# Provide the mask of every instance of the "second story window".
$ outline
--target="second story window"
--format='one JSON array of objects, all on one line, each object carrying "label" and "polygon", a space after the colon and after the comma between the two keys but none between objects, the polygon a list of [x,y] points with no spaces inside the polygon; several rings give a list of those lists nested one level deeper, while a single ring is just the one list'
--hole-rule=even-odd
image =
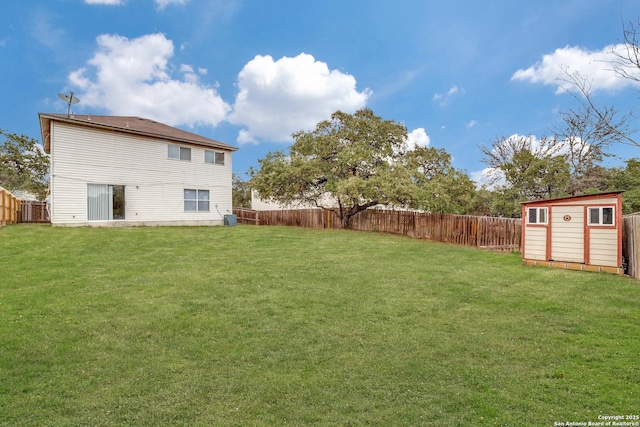
[{"label": "second story window", "polygon": [[215,151],[205,150],[205,163],[213,164],[224,165],[224,152],[217,152]]},{"label": "second story window", "polygon": [[190,161],[191,159],[191,149],[186,147],[181,147],[176,145],[168,144],[168,159],[174,159]]}]

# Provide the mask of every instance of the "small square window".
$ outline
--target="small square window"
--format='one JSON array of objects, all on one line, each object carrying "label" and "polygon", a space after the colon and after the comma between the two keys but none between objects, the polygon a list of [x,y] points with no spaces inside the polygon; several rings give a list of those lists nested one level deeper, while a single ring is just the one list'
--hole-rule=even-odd
[{"label": "small square window", "polygon": [[197,211],[197,190],[191,189],[185,189],[184,192],[184,210],[187,211]]},{"label": "small square window", "polygon": [[224,165],[225,161],[225,156],[223,152],[216,152],[215,155],[215,163],[219,165]]},{"label": "small square window", "polygon": [[528,208],[527,222],[530,224],[548,224],[547,216],[548,218],[548,208],[544,207],[545,208]]},{"label": "small square window", "polygon": [[605,225],[612,225],[613,223],[613,208],[611,207],[604,207],[606,208],[602,208],[602,224]]},{"label": "small square window", "polygon": [[168,157],[171,159],[179,159],[180,157],[180,147],[173,145],[168,145]]},{"label": "small square window", "polygon": [[588,207],[588,225],[614,225],[614,207]]},{"label": "small square window", "polygon": [[209,191],[207,190],[198,190],[198,211],[209,211]]}]

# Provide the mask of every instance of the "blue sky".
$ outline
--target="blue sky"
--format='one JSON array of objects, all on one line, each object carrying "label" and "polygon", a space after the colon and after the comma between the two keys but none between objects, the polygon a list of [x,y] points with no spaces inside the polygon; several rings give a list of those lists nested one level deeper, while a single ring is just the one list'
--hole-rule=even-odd
[{"label": "blue sky", "polygon": [[[476,179],[484,168],[478,146],[511,135],[549,136],[551,127],[558,122],[557,112],[578,106],[575,99],[561,88],[558,76],[563,66],[590,79],[596,101],[627,111],[637,104],[639,94],[631,81],[614,78],[606,58],[623,38],[623,25],[640,17],[638,0],[437,1],[425,0],[331,0],[313,1],[285,0],[27,0],[3,2],[0,8],[0,128],[39,139],[38,112],[65,113],[67,106],[56,95],[72,91],[82,101],[71,108],[77,114],[134,115],[149,118],[236,146],[232,169],[242,175],[269,151],[288,149],[293,131],[309,130],[336,110],[351,112],[367,106],[380,116],[406,124],[412,144],[443,148],[453,156],[453,165]],[[615,150],[621,160],[640,156],[640,149],[627,146]]]}]

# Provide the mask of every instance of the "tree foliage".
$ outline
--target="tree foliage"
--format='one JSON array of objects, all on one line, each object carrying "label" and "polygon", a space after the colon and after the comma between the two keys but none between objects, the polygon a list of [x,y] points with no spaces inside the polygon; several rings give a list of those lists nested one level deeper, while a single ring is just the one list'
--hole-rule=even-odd
[{"label": "tree foliage", "polygon": [[260,161],[260,170],[250,170],[252,186],[262,198],[286,205],[309,205],[336,211],[345,228],[349,228],[349,220],[360,211],[379,204],[405,205],[411,197],[409,175],[404,173],[401,161],[406,145],[407,131],[404,125],[375,116],[372,110],[364,108],[352,114],[338,111],[332,115],[330,120],[321,121],[311,132],[301,131],[293,134],[294,143],[290,148],[288,156],[281,152],[272,152]]},{"label": "tree foliage", "polygon": [[451,162],[451,155],[444,150],[430,147],[418,147],[406,152],[405,159],[406,170],[411,174],[412,182],[412,196],[409,203],[409,207],[436,213],[469,214],[473,212],[473,199],[476,193],[475,184],[466,174],[452,167]]},{"label": "tree foliage", "polygon": [[[527,200],[537,200],[565,196],[570,176],[570,168],[565,156],[562,152],[562,147],[555,138],[542,137],[539,141],[532,137],[516,136],[507,138],[503,137],[495,140],[491,146],[481,146],[480,151],[484,154],[483,161],[493,172],[493,180],[492,185],[514,190],[518,198],[517,202]],[[500,182],[503,178],[504,182]]]},{"label": "tree foliage", "polygon": [[232,176],[232,203],[234,207],[251,208],[251,190],[249,182],[242,179],[239,175],[234,173]]},{"label": "tree foliage", "polygon": [[640,159],[633,158],[626,161],[626,167],[613,170],[609,175],[610,181],[610,188],[617,190],[624,191],[623,196],[623,213],[627,214],[632,213],[640,212]]},{"label": "tree foliage", "polygon": [[14,192],[22,191],[34,194],[40,200],[45,200],[48,187],[49,157],[44,152],[37,140],[26,136],[8,132],[0,129],[0,135],[2,139],[0,143],[0,186]]}]

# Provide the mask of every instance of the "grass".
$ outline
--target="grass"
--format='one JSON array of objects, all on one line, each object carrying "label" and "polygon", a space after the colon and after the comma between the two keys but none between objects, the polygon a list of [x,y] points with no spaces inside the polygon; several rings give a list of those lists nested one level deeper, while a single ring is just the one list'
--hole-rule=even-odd
[{"label": "grass", "polygon": [[121,425],[401,425],[552,426],[555,422],[598,421],[598,416],[640,413],[640,284],[632,279],[608,275],[522,266],[519,254],[496,253],[381,234],[277,227],[57,228],[19,225],[0,228],[0,425],[98,426]]}]

